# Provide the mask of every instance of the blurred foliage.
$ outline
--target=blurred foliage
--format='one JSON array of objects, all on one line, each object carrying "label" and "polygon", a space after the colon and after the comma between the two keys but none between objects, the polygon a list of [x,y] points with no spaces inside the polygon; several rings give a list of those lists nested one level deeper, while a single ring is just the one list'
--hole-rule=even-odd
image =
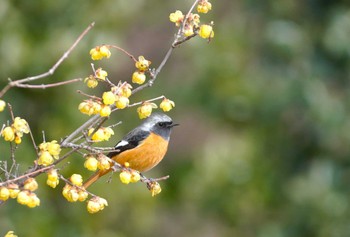
[{"label": "blurred foliage", "polygon": [[[230,236],[254,237],[329,236],[350,236],[350,161],[349,81],[350,77],[350,4],[346,0],[333,1],[327,0],[212,1],[213,9],[202,21],[215,21],[215,37],[209,45],[201,39],[194,39],[176,50],[153,87],[138,94],[135,99],[147,99],[163,94],[176,102],[176,108],[170,115],[181,124],[174,132],[170,149],[165,160],[147,175],[156,177],[170,173],[170,179],[162,182],[163,192],[153,199],[142,184],[123,185],[115,178],[111,184],[101,182],[93,186],[92,191],[109,200],[109,207],[94,216],[87,213],[84,204],[68,204],[60,194],[60,189],[52,190],[44,185],[45,177],[39,179],[42,185],[38,193],[42,201],[41,206],[32,210],[18,205],[12,201],[1,207],[0,235],[12,229],[20,236]],[[87,25],[95,21],[95,27],[53,76],[42,81],[47,82],[83,77],[91,72],[88,50],[97,44],[106,43],[116,44],[137,55],[144,55],[152,60],[153,65],[158,65],[170,44],[175,30],[168,20],[169,13],[177,9],[187,11],[191,1],[178,1],[134,0],[132,4],[125,0],[106,1],[6,1],[0,1],[0,85],[4,86],[9,78],[15,79],[38,74],[49,69]],[[81,83],[54,89],[40,90],[12,89],[4,98],[13,105],[16,114],[29,120],[38,141],[43,129],[49,139],[58,139],[68,134],[87,119],[76,110],[81,98],[74,90],[81,89],[90,92]],[[133,67],[129,60],[117,52],[113,52],[112,60],[95,63],[107,69],[114,81],[130,79]],[[126,119],[109,145],[113,145],[123,134],[138,123],[135,110],[131,109],[113,115],[110,123]],[[23,171],[30,164],[35,155],[29,140],[17,152]],[[65,170],[69,174],[77,169],[82,169],[82,161],[77,156]],[[9,116],[3,112],[0,117],[4,122]],[[1,153],[6,154],[8,148],[1,145]]]}]

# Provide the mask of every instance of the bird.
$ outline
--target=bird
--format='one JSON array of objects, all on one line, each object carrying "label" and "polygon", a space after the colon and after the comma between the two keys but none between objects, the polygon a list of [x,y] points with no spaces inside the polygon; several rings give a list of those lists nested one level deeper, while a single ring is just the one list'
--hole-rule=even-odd
[{"label": "bird", "polygon": [[[171,133],[173,127],[179,125],[179,124],[174,123],[170,117],[163,113],[153,113],[138,126],[125,135],[114,147],[114,151],[110,152],[107,156],[121,165],[128,164],[129,168],[142,172],[146,172],[156,166],[164,157],[167,151]],[[98,180],[98,179],[112,170],[112,168],[105,170],[99,170],[86,180],[83,186],[85,189]]]}]

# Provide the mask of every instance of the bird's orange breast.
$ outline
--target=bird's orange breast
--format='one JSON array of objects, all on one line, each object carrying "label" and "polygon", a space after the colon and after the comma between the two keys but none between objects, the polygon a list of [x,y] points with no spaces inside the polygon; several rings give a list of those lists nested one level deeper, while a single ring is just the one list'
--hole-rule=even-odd
[{"label": "bird's orange breast", "polygon": [[151,133],[148,137],[136,147],[132,149],[123,152],[111,158],[123,166],[127,161],[129,163],[129,167],[138,171],[143,172],[149,170],[158,164],[162,160],[165,155],[167,151],[168,145],[168,141],[160,136],[153,133]]}]

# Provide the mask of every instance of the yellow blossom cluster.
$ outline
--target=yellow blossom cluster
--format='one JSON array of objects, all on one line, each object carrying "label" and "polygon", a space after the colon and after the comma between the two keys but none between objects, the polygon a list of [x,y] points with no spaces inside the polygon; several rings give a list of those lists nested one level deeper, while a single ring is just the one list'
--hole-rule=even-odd
[{"label": "yellow blossom cluster", "polygon": [[95,72],[95,75],[91,75],[85,78],[84,82],[86,83],[89,88],[95,88],[98,84],[99,81],[105,81],[108,75],[107,71],[103,70],[102,68],[98,68]]},{"label": "yellow blossom cluster", "polygon": [[[98,114],[103,117],[108,117],[111,113],[111,105],[115,105],[118,109],[122,109],[126,108],[129,104],[129,98],[127,98],[131,95],[131,91],[132,85],[125,83],[118,87],[112,87],[110,91],[107,91],[102,94],[102,98],[98,100],[86,100],[80,103],[78,107],[81,113],[89,115],[93,115]],[[93,76],[91,80],[94,80]]]},{"label": "yellow blossom cluster", "polygon": [[[140,107],[137,108],[137,112],[140,119],[143,119],[149,117],[152,113],[153,109],[157,108],[158,106],[154,103],[146,101],[142,103]],[[171,110],[175,105],[174,101],[164,98],[160,104],[159,107],[165,112],[167,112]]]},{"label": "yellow blossom cluster", "polygon": [[17,199],[17,202],[23,205],[25,205],[31,208],[33,208],[40,205],[40,200],[36,195],[34,192],[38,189],[38,184],[34,178],[29,178],[24,181],[23,187],[21,190],[17,184],[9,184],[8,186],[4,186],[0,187],[0,200],[5,201],[10,198],[15,199]]},{"label": "yellow blossom cluster", "polygon": [[92,214],[104,209],[105,206],[108,206],[107,200],[100,197],[95,196],[89,200],[87,204],[87,208],[88,212]]},{"label": "yellow blossom cluster", "polygon": [[39,145],[39,153],[38,164],[41,165],[46,166],[50,165],[56,160],[59,158],[59,155],[61,151],[61,147],[60,146],[57,142],[58,141],[54,140],[50,142],[44,142]]},{"label": "yellow blossom cluster", "polygon": [[[128,107],[130,102],[129,99],[132,93],[130,84],[120,82],[118,86],[112,86],[110,90],[103,92],[101,98],[94,98],[81,102],[78,107],[81,113],[89,115],[89,116],[98,114],[102,117],[108,117],[111,113],[114,105],[117,109],[123,109]],[[132,75],[132,82],[136,84],[143,84],[146,80],[146,73],[149,72],[151,62],[141,55],[135,63],[136,70]],[[99,81],[105,81],[108,73],[100,68],[96,70],[95,75],[91,75],[84,80],[88,87],[93,88],[97,86]],[[89,51],[93,60],[97,60],[110,57],[109,46],[104,45],[102,46],[97,46]],[[150,116],[153,109],[157,108],[157,104],[145,101],[136,109],[140,119],[146,118]],[[168,112],[175,106],[174,102],[168,99],[164,98],[159,107],[165,112]],[[98,141],[109,140],[102,131],[96,131],[92,136],[92,140]],[[180,11],[178,11],[170,16],[173,21],[179,22],[184,18]],[[192,14],[190,17],[193,23],[197,22],[196,25],[198,28],[199,18],[199,14]],[[91,133],[92,129],[88,132]]]},{"label": "yellow blossom cluster", "polygon": [[174,101],[172,101],[166,98],[164,98],[162,102],[161,102],[159,107],[165,112],[166,112],[170,111],[174,106],[175,108],[175,104]]},{"label": "yellow blossom cluster", "polygon": [[132,75],[132,82],[136,84],[142,84],[145,82],[146,78],[145,72],[149,70],[149,67],[151,63],[152,62],[144,58],[144,56],[140,56],[139,55],[138,60],[135,64],[135,67],[138,69]]},{"label": "yellow blossom cluster", "polygon": [[86,159],[84,163],[84,167],[89,170],[91,171],[95,171],[98,169],[103,171],[104,170],[109,170],[111,167],[111,163],[110,158],[102,154],[99,154],[97,158],[93,155],[90,154],[86,156]]},{"label": "yellow blossom cluster", "polygon": [[[210,24],[204,24],[200,25],[200,15],[195,13],[190,13],[187,17],[179,10],[178,10],[169,15],[169,19],[172,23],[173,21],[177,27],[179,27],[183,25],[183,32],[182,32],[185,37],[191,36],[195,34],[197,34],[201,37],[205,39],[210,39],[214,37],[214,32],[212,27],[212,23]],[[211,3],[207,0],[200,0],[198,3],[197,8],[197,12],[205,14],[209,12],[210,11],[212,7]],[[184,22],[185,18],[187,20]]]},{"label": "yellow blossom cluster", "polygon": [[141,177],[139,172],[135,170],[132,170],[126,169],[122,171],[119,176],[122,183],[126,184],[138,182],[139,181]]},{"label": "yellow blossom cluster", "polygon": [[18,194],[20,191],[19,186],[16,184],[9,184],[8,186],[4,186],[0,187],[0,200],[5,201],[10,198],[14,199],[17,198]]},{"label": "yellow blossom cluster", "polygon": [[47,173],[48,177],[47,178],[47,182],[46,180],[47,185],[53,188],[55,188],[59,183],[59,178],[57,169],[50,169]]},{"label": "yellow blossom cluster", "polygon": [[159,194],[161,191],[161,187],[159,183],[155,181],[153,181],[148,183],[147,184],[148,189],[151,191],[151,194],[153,198],[154,196]]},{"label": "yellow blossom cluster", "polygon": [[88,132],[88,136],[91,136],[91,139],[96,142],[107,141],[109,140],[112,135],[114,135],[114,131],[109,127],[101,127],[96,130],[94,128],[90,128]]},{"label": "yellow blossom cluster", "polygon": [[29,126],[26,120],[19,117],[16,117],[13,122],[11,126],[8,126],[3,129],[1,133],[1,136],[5,138],[3,140],[12,142],[13,140],[16,144],[20,144],[22,140],[23,134],[28,134],[30,130],[29,131]]},{"label": "yellow blossom cluster", "polygon": [[92,59],[95,60],[100,60],[104,58],[109,58],[111,55],[111,53],[108,46],[104,45],[100,46],[97,46],[94,48],[90,50],[90,54]]},{"label": "yellow blossom cluster", "polygon": [[33,208],[40,205],[40,200],[36,195],[36,194],[27,190],[22,190],[24,191],[20,191],[17,196],[17,202],[20,204],[25,205],[31,208]]},{"label": "yellow blossom cluster", "polygon": [[73,174],[69,179],[72,185],[68,184],[65,185],[62,192],[63,196],[70,202],[75,202],[79,201],[82,202],[86,200],[88,196],[88,194],[84,188],[82,187],[83,183],[83,180],[81,175],[79,174]]},{"label": "yellow blossom cluster", "polygon": [[84,167],[90,171],[96,171],[98,166],[98,160],[92,155],[87,155],[85,158]]},{"label": "yellow blossom cluster", "polygon": [[143,119],[149,117],[151,114],[153,109],[158,107],[157,106],[155,103],[147,102],[148,101],[144,102],[143,102],[141,106],[137,108],[137,112],[139,116],[140,119]]}]

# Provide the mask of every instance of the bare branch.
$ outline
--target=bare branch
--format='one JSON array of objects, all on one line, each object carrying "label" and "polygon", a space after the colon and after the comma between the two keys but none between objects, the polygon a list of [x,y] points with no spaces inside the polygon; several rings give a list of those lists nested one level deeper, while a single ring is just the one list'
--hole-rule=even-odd
[{"label": "bare branch", "polygon": [[[0,99],[10,88],[15,87],[24,87],[23,84],[46,77],[52,75],[55,71],[60,65],[69,55],[74,49],[82,39],[91,29],[94,25],[95,23],[93,22],[83,31],[72,45],[47,72],[34,76],[28,77],[26,78],[13,81],[10,81],[8,85],[3,88],[0,92]],[[35,88],[33,87],[28,87],[31,88]],[[43,87],[38,87],[41,88]]]},{"label": "bare branch", "polygon": [[49,84],[34,85],[26,84],[17,84],[16,87],[24,88],[37,89],[44,89],[54,87],[60,86],[77,82],[82,81],[82,78],[77,78],[75,79],[68,80],[66,81],[60,82]]}]

